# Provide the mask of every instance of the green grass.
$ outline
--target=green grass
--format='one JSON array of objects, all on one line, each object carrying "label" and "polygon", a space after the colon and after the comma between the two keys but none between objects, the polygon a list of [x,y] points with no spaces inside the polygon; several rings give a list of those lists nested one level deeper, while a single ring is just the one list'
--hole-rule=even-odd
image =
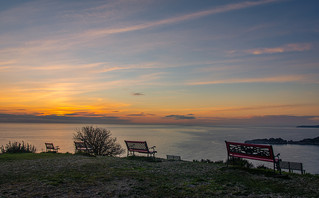
[{"label": "green grass", "polygon": [[71,155],[71,154],[53,153],[16,153],[10,154],[6,153],[4,154],[0,154],[0,162],[8,161],[21,160],[30,160],[39,159],[50,158],[54,158]]},{"label": "green grass", "polygon": [[112,157],[90,157],[78,155],[46,153],[39,154],[8,154],[0,155],[0,197],[14,197],[19,195],[21,197],[57,197],[61,196],[78,197],[243,197],[247,196],[258,197],[319,197],[319,177],[315,175],[284,174],[283,176],[276,175],[272,170],[252,169],[233,167],[227,167],[223,164],[219,163],[213,163],[187,162],[179,161],[173,162],[158,160],[153,160],[143,157],[116,158]]}]

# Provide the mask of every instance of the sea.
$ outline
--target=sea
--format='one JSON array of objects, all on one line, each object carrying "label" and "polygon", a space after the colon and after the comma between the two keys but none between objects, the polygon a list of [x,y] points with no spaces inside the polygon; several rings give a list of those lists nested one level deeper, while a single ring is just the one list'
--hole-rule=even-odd
[{"label": "sea", "polygon": [[[149,146],[156,146],[157,153],[156,157],[166,158],[166,155],[174,155],[181,156],[182,160],[191,161],[196,160],[225,161],[227,158],[227,153],[225,141],[243,142],[247,140],[263,138],[280,138],[297,141],[307,138],[314,138],[319,136],[319,128],[298,128],[293,126],[289,127],[234,126],[197,126],[175,125],[129,125],[107,124],[97,124],[92,126],[97,127],[105,128],[111,131],[112,137],[116,137],[118,142],[126,149],[124,140],[132,140],[147,141]],[[0,123],[0,145],[4,146],[10,142],[18,141],[33,144],[39,153],[45,151],[45,142],[51,142],[60,147],[59,153],[74,153],[74,148],[73,137],[77,129],[91,124],[33,123]],[[280,153],[280,157],[283,161],[298,162],[302,162],[306,173],[319,174],[319,146],[307,145],[273,145],[275,155]],[[256,166],[263,164],[271,168],[273,165],[267,162],[251,161]],[[126,153],[121,156],[126,156]]]}]

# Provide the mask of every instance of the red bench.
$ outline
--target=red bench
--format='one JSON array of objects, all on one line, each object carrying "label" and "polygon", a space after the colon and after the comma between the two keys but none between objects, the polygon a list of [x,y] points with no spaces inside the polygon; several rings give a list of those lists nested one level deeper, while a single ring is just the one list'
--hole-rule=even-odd
[{"label": "red bench", "polygon": [[[155,153],[157,153],[157,151],[155,151],[155,146],[149,148],[146,141],[127,141],[125,140],[126,145],[128,150],[127,156],[131,155],[135,155],[135,152],[146,154],[148,155],[146,156],[153,155],[151,156],[155,157]],[[150,150],[151,148],[152,150],[152,151]]]},{"label": "red bench", "polygon": [[[258,160],[262,161],[271,162],[274,164],[274,171],[277,167],[277,170],[281,171],[279,164],[279,153],[275,156],[271,145],[248,144],[245,143],[229,142],[225,141],[227,149],[228,156],[228,160],[229,162],[230,158],[244,158],[254,160]],[[227,163],[228,166],[228,161]]]}]

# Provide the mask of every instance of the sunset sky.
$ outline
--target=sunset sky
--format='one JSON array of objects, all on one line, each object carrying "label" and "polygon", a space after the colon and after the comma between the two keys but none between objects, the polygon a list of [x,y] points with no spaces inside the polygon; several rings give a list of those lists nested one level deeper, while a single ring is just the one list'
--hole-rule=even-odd
[{"label": "sunset sky", "polygon": [[78,122],[131,123],[220,124],[271,124],[280,123],[290,125],[319,123],[319,2],[315,0],[258,0],[254,1],[222,0],[207,1],[177,0],[91,0],[35,0],[25,1],[11,0],[0,2],[0,121]]}]

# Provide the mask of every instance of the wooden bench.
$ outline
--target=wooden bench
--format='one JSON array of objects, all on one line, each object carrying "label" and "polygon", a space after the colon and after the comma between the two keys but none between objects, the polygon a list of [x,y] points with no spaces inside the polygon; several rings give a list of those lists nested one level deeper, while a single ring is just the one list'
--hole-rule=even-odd
[{"label": "wooden bench", "polygon": [[54,146],[53,143],[45,143],[46,148],[46,152],[54,152],[54,153],[58,152],[59,148],[60,150],[59,146]]},{"label": "wooden bench", "polygon": [[87,146],[84,142],[80,141],[74,141],[75,149],[76,152],[92,153],[93,153],[93,149]]},{"label": "wooden bench", "polygon": [[[155,153],[157,153],[157,151],[155,151],[155,146],[149,148],[146,141],[127,141],[125,140],[126,145],[128,150],[127,155],[127,156],[132,155],[134,156],[136,152],[144,154],[147,154],[148,158],[151,154],[151,156],[155,157]],[[149,150],[152,149],[152,151]]]},{"label": "wooden bench", "polygon": [[293,170],[297,170],[301,172],[302,175],[303,173],[304,175],[305,171],[303,168],[303,164],[298,162],[292,162],[284,161],[280,161],[280,168],[283,169],[288,169],[290,174],[291,172],[292,174]]},{"label": "wooden bench", "polygon": [[[271,162],[274,164],[274,170],[276,170],[276,168],[281,172],[279,161],[279,153],[275,156],[273,152],[273,149],[271,145],[248,144],[245,143],[229,142],[225,141],[227,149],[228,156],[228,160],[229,162],[230,158],[244,158],[254,160],[258,160],[262,161]],[[228,166],[228,161],[227,163]]]}]

